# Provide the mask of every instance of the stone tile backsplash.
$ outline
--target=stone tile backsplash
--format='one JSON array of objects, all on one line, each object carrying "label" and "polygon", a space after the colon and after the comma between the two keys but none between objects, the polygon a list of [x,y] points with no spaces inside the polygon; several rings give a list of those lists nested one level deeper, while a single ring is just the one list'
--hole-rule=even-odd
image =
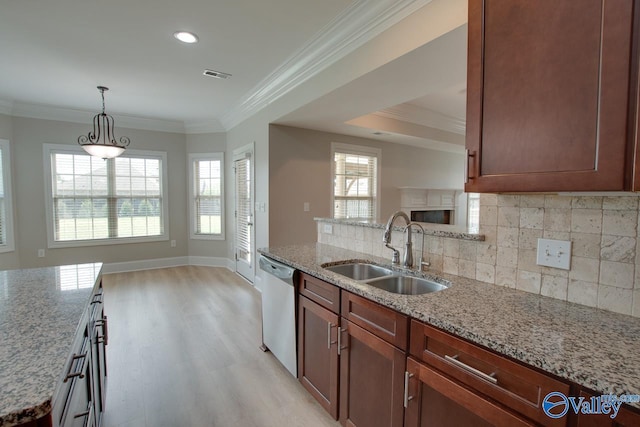
[{"label": "stone tile backsplash", "polygon": [[[568,196],[546,195],[505,195],[483,194],[480,199],[480,233],[486,237],[484,241],[463,240],[449,237],[425,236],[425,260],[430,262],[429,271],[447,273],[608,310],[640,317],[640,279],[639,196]],[[356,225],[334,224],[332,234],[323,233],[322,220],[318,221],[318,241],[390,259],[391,251],[382,245],[382,229]],[[539,266],[536,262],[537,238],[572,240],[571,270],[565,270]],[[404,247],[402,233],[392,232],[392,245],[402,251]],[[415,248],[419,247],[421,235],[414,235]],[[419,260],[419,248],[413,255]]]}]

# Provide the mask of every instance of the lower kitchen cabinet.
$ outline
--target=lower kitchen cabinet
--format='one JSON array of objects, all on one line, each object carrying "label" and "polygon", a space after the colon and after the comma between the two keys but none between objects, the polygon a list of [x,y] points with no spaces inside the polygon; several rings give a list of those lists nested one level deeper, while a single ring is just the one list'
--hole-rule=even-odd
[{"label": "lower kitchen cabinet", "polygon": [[312,301],[300,294],[298,310],[298,372],[299,380],[306,389],[334,419],[338,419],[338,377],[339,379],[337,337],[339,326],[339,316],[331,311]]},{"label": "lower kitchen cabinet", "polygon": [[340,421],[344,426],[373,427],[401,427],[403,423],[403,397],[405,364],[406,356],[404,352],[380,338],[347,320],[342,318],[340,358]]},{"label": "lower kitchen cabinet", "polygon": [[537,425],[516,415],[499,405],[466,388],[460,383],[446,376],[425,364],[419,363],[411,358],[407,358],[407,381],[405,423],[405,427],[456,427],[463,426],[486,427],[494,426],[503,427],[533,426]]},{"label": "lower kitchen cabinet", "polygon": [[80,321],[82,334],[76,337],[72,349],[72,353],[67,362],[66,370],[58,391],[54,400],[50,418],[54,427],[101,427],[106,394],[106,356],[105,347],[107,343],[107,319],[104,313],[102,284],[99,283],[96,292],[92,296],[88,307]]},{"label": "lower kitchen cabinet", "polygon": [[[610,415],[604,414],[597,415],[593,414],[583,415],[585,414],[579,414],[577,418],[577,427],[635,427],[640,426],[640,414],[632,411],[626,407],[622,406],[619,410],[618,414],[612,419]],[[579,397],[583,397],[588,401],[593,395],[585,392],[581,392]]]}]

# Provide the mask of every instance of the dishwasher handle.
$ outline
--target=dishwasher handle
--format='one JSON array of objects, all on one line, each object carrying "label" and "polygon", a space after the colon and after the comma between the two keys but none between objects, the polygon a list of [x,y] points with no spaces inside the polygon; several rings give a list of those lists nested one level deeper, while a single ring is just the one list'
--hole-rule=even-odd
[{"label": "dishwasher handle", "polygon": [[270,274],[281,279],[290,284],[293,285],[293,278],[296,270],[289,266],[281,263],[274,260],[261,255],[259,261],[260,269]]}]

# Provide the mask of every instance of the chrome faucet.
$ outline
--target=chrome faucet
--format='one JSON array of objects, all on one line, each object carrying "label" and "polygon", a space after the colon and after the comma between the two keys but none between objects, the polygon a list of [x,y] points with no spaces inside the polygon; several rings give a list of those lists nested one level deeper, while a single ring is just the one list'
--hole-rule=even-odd
[{"label": "chrome faucet", "polygon": [[[392,264],[399,264],[399,251],[390,245],[392,228],[395,221],[398,217],[403,218],[407,226],[412,222],[411,221],[407,214],[402,211],[397,211],[391,216],[387,222],[383,235],[383,243],[385,246],[393,251],[392,258]],[[405,247],[405,252],[404,263],[403,263],[405,267],[411,266],[413,264],[412,260],[411,239],[411,234],[409,231]],[[411,261],[409,265],[407,265],[408,261]]]}]

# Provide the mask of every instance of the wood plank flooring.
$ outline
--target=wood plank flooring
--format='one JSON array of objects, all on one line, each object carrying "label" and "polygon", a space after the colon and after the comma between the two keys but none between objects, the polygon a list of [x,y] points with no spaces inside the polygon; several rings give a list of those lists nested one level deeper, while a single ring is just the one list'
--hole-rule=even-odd
[{"label": "wood plank flooring", "polygon": [[103,426],[110,427],[240,426],[244,427],[293,426],[338,426],[271,354],[260,351],[261,337],[260,294],[250,285],[228,270],[221,268],[188,266],[163,269],[105,275],[103,281],[105,289],[105,310],[109,320],[109,342],[107,348],[108,374],[106,411]]}]

